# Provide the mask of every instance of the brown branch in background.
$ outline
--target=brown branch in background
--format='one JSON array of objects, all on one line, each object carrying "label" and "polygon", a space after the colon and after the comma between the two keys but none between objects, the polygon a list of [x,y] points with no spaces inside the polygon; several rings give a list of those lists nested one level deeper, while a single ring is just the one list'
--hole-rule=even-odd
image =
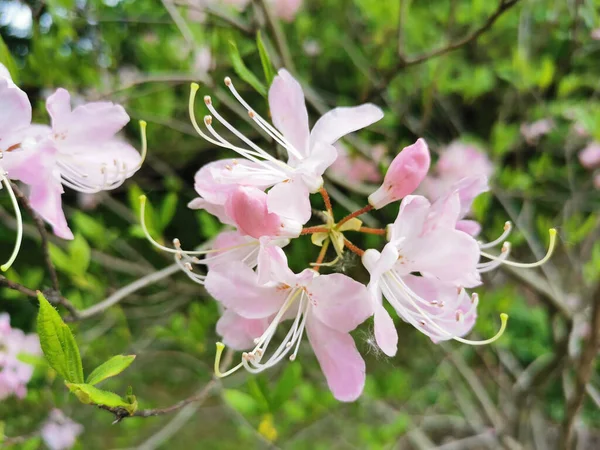
[{"label": "brown branch in background", "polygon": [[497,8],[493,14],[489,17],[482,26],[463,37],[443,47],[412,57],[407,58],[400,56],[398,62],[384,74],[382,83],[373,90],[367,97],[372,98],[385,90],[388,84],[397,74],[402,69],[423,63],[429,60],[443,55],[449,53],[477,40],[483,34],[488,31],[502,14],[516,4],[520,0],[500,0]]},{"label": "brown branch in background", "polygon": [[575,389],[572,397],[567,403],[567,409],[564,421],[563,420],[562,431],[558,448],[566,450],[574,448],[574,440],[573,429],[576,418],[583,404],[586,393],[586,388],[590,380],[594,368],[594,364],[600,345],[600,283],[592,297],[592,315],[590,327],[590,334],[584,346],[579,360],[575,369],[576,382],[575,383]]},{"label": "brown branch in background", "polygon": [[1,275],[0,276],[0,287],[4,287],[20,292],[25,295],[33,298],[37,298],[37,294],[35,290],[30,289],[18,283],[12,281]]},{"label": "brown branch in background", "polygon": [[48,247],[48,237],[44,222],[31,206],[27,197],[14,183],[11,183],[13,191],[24,208],[33,219],[40,236],[44,260],[51,278],[52,286],[55,291],[60,292],[58,277],[55,267],[51,260]]}]

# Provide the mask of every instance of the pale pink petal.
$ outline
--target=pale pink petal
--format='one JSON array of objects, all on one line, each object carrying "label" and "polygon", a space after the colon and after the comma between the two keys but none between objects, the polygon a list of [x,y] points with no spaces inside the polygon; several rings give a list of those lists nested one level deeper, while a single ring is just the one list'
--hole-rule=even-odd
[{"label": "pale pink petal", "polygon": [[380,301],[376,301],[373,303],[374,307],[374,332],[376,341],[381,350],[388,356],[393,357],[397,352],[398,338],[398,334],[393,321],[391,317]]},{"label": "pale pink petal", "polygon": [[321,275],[313,279],[308,289],[314,317],[322,322],[330,328],[342,332],[350,332],[373,314],[371,301],[366,287],[360,283],[343,274],[331,274],[327,275]]},{"label": "pale pink petal", "polygon": [[478,235],[481,231],[481,225],[477,221],[471,220],[459,220],[456,224],[456,229],[460,231],[464,232],[474,237]]},{"label": "pale pink petal", "polygon": [[[431,211],[431,204],[425,197],[414,195],[409,195],[404,198],[401,203],[399,212],[397,217],[393,224],[388,227],[389,241],[394,241],[401,238],[410,239],[419,235],[423,232],[426,221]],[[453,228],[454,224],[450,226]]]},{"label": "pale pink petal", "polygon": [[52,126],[56,141],[61,147],[61,151],[68,153],[71,146],[84,146],[92,144],[97,145],[114,137],[116,133],[129,122],[129,117],[122,106],[109,102],[92,102],[77,107],[71,111],[70,97],[69,93],[61,88],[47,99],[46,106],[52,120]]},{"label": "pale pink petal", "polygon": [[600,166],[600,143],[594,141],[587,145],[584,149],[580,151],[578,155],[580,162],[585,168],[589,169],[593,169]]},{"label": "pale pink petal", "polygon": [[377,209],[379,209],[412,193],[416,189],[427,174],[430,164],[430,156],[428,147],[426,143],[423,139],[418,139],[415,144],[404,148],[393,160],[384,178],[383,185],[369,196],[369,203]]},{"label": "pale pink petal", "polygon": [[312,213],[311,208],[308,189],[302,181],[297,179],[293,179],[288,182],[279,183],[269,190],[267,199],[268,211],[289,219],[293,220],[301,224],[305,224],[310,218]]},{"label": "pale pink petal", "polygon": [[274,4],[274,8],[276,16],[290,23],[295,17],[301,5],[303,0],[271,0]]},{"label": "pale pink petal", "polygon": [[262,236],[279,237],[298,237],[302,229],[302,225],[300,223],[285,219],[274,213],[269,212],[267,206],[267,199],[268,195],[263,191],[253,187],[245,187],[239,186],[236,190],[231,193],[225,205],[225,212],[235,223],[241,232],[258,239]]},{"label": "pale pink petal", "polygon": [[248,236],[243,236],[237,231],[223,231],[216,236],[211,250],[223,249],[223,251],[208,254],[204,260],[209,269],[211,269],[222,264],[228,264],[235,261],[240,261],[252,268],[256,266],[257,262],[257,251],[259,246],[256,240]]},{"label": "pale pink petal", "polygon": [[0,78],[2,78],[12,82],[12,78],[10,73],[6,67],[2,64],[0,62]]},{"label": "pale pink petal", "polygon": [[[301,173],[310,174],[311,177],[320,177],[331,164],[333,164],[338,155],[336,148],[332,145],[320,142],[317,142],[311,149],[311,154],[297,165],[297,170]],[[306,184],[311,185],[310,181]]]},{"label": "pale pink petal", "polygon": [[0,150],[5,151],[14,145],[19,143],[20,138],[19,133],[31,124],[31,106],[26,94],[7,79],[0,78]]},{"label": "pale pink petal", "polygon": [[317,121],[310,134],[310,146],[312,147],[318,142],[322,142],[328,144],[333,144],[342,137],[350,133],[357,131],[370,125],[378,121],[383,118],[383,111],[374,104],[368,103],[354,107],[341,107],[335,108],[325,114]]},{"label": "pale pink petal", "polygon": [[269,325],[269,321],[267,318],[255,319],[248,319],[240,316],[231,310],[225,310],[223,314],[217,323],[216,327],[216,331],[222,338],[224,344],[228,347],[238,351],[246,350],[254,347],[254,339],[259,337],[265,332]]},{"label": "pale pink petal", "polygon": [[29,198],[31,206],[41,217],[53,227],[54,234],[64,239],[74,239],[73,234],[69,228],[62,208],[62,201],[61,197],[63,192],[62,186],[58,180],[54,179],[48,179],[42,184],[35,184],[30,186],[30,193]]},{"label": "pale pink petal", "polygon": [[272,282],[293,286],[297,284],[313,278],[315,271],[309,272],[310,277],[307,277],[305,271],[297,275],[289,268],[286,254],[281,248],[275,245],[268,245],[263,247],[260,255],[259,266],[261,266],[261,273],[258,281],[261,284],[266,284],[268,280]]},{"label": "pale pink petal", "polygon": [[309,137],[308,112],[305,105],[304,94],[301,86],[292,76],[288,71],[282,68],[274,79],[269,90],[268,96],[272,119],[275,126],[302,156],[307,156],[309,149],[308,145]]},{"label": "pale pink petal", "polygon": [[205,282],[205,288],[212,296],[226,307],[243,317],[250,319],[265,318],[277,312],[284,302],[290,290],[276,285],[259,285],[256,273],[245,264],[239,261],[224,265],[220,265],[209,270]]},{"label": "pale pink petal", "polygon": [[197,198],[189,202],[187,206],[191,209],[202,209],[213,215],[222,223],[228,225],[235,225],[235,223],[228,215],[225,210],[225,206],[218,204],[214,204],[209,202],[203,198]]},{"label": "pale pink petal", "polygon": [[364,361],[356,348],[354,341],[349,334],[333,330],[314,318],[309,316],[306,325],[306,331],[312,347],[327,381],[329,388],[337,400],[347,402],[355,401],[362,393],[366,377],[365,373],[366,369]]}]

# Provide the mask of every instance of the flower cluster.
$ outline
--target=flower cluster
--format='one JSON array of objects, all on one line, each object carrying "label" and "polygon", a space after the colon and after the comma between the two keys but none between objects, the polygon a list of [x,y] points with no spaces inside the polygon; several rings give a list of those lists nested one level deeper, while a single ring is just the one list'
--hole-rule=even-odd
[{"label": "flower cluster", "polygon": [[[95,102],[83,104],[72,109],[70,95],[65,89],[59,89],[46,100],[46,107],[51,120],[51,126],[32,123],[32,108],[26,93],[16,86],[6,68],[0,64],[0,177],[13,202],[19,227],[14,251],[7,263],[1,267],[6,271],[15,259],[19,249],[22,232],[20,212],[9,180],[17,180],[27,185],[30,205],[43,219],[51,225],[55,234],[63,239],[73,239],[73,234],[69,228],[62,209],[61,195],[65,186],[83,193],[93,193],[118,187],[139,169],[145,156],[145,138],[141,156],[133,147],[116,135],[129,121],[129,117],[121,106],[108,102]],[[146,126],[142,122],[142,132]]]},{"label": "flower cluster", "polygon": [[48,448],[52,450],[68,450],[74,446],[77,438],[84,430],[82,425],[75,422],[65,415],[61,410],[53,409],[50,413],[48,418],[42,427],[41,432],[42,439]]},{"label": "flower cluster", "polygon": [[[391,162],[380,187],[369,196],[367,205],[336,222],[327,190],[323,187],[323,175],[339,157],[335,144],[344,135],[371,125],[383,117],[383,113],[375,104],[335,108],[321,117],[310,131],[302,87],[286,70],[279,70],[267,95],[273,125],[258,114],[241,96],[228,77],[224,82],[255,124],[287,154],[283,162],[243,135],[216,110],[209,95],[203,98],[208,112],[200,126],[195,115],[195,100],[199,85],[192,84],[189,108],[192,123],[198,134],[214,146],[234,151],[239,157],[211,162],[200,169],[195,176],[195,188],[199,196],[188,205],[215,215],[223,224],[233,227],[217,235],[209,250],[184,251],[178,239],[174,239],[174,249],[163,246],[151,238],[144,221],[145,197],[142,197],[141,221],[148,240],[171,254],[190,279],[204,286],[222,307],[222,316],[216,325],[224,343],[217,343],[216,374],[223,377],[242,368],[256,374],[284,360],[297,360],[303,336],[307,337],[334,396],[340,401],[352,401],[359,397],[365,384],[365,363],[349,333],[373,315],[376,342],[385,354],[392,356],[397,352],[398,336],[384,297],[397,315],[436,342],[452,339],[474,345],[491,343],[504,332],[507,316],[501,314],[502,326],[495,337],[479,342],[462,338],[473,328],[477,315],[478,296],[466,290],[481,284],[481,274],[504,264],[532,268],[547,261],[554,247],[555,233],[552,229],[548,256],[534,264],[522,264],[509,261],[510,245],[504,241],[512,229],[509,222],[499,238],[485,245],[474,238],[474,227],[465,220],[475,197],[488,189],[487,177],[492,171],[490,162],[473,149],[450,150],[441,158],[436,174],[428,180],[431,200],[414,194],[428,174],[431,159],[427,144],[422,138],[402,150]],[[348,250],[359,256],[371,277],[367,286],[342,273],[320,274],[321,267],[333,265],[324,261],[330,245],[339,258]],[[292,239],[310,235],[313,243],[322,248],[316,262],[299,273],[292,272],[283,249]],[[397,220],[384,229],[363,227],[359,215],[401,201]],[[350,232],[377,234],[389,242],[380,250],[359,248],[345,236]],[[243,352],[239,364],[223,373],[219,365],[224,345]],[[326,210],[317,214],[325,223],[305,228],[312,215],[310,194],[322,195]],[[240,142],[232,143],[214,127],[219,124]],[[466,160],[472,165],[480,157],[480,173],[463,168]],[[488,253],[488,249],[502,245],[499,254]],[[283,339],[276,338],[279,327],[284,328]]]},{"label": "flower cluster", "polygon": [[0,315],[0,401],[12,395],[16,395],[19,398],[24,398],[27,392],[26,386],[32,376],[34,369],[32,365],[21,359],[26,356],[36,356],[41,355],[41,349],[38,336],[34,334],[25,334],[22,330],[10,327],[10,318],[8,314],[4,313]]}]

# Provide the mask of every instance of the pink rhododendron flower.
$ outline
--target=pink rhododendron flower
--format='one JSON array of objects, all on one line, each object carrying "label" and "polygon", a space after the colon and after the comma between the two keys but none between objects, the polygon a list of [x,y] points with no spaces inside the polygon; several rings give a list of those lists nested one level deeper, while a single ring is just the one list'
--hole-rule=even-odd
[{"label": "pink rhododendron flower", "polygon": [[11,328],[10,323],[10,316],[3,312],[0,316],[0,401],[14,394],[19,398],[24,398],[27,392],[26,386],[31,378],[34,369],[33,366],[24,362],[19,359],[19,355],[41,355],[41,349],[37,334],[26,334],[20,329]]},{"label": "pink rhododendron flower", "polygon": [[600,166],[600,143],[593,141],[587,145],[584,149],[580,151],[578,155],[580,162],[584,167],[588,169],[592,169],[596,168]]},{"label": "pink rhododendron flower", "polygon": [[549,133],[554,127],[554,121],[551,119],[540,119],[540,120],[527,124],[523,123],[520,129],[521,133],[529,145],[535,145],[541,137]]},{"label": "pink rhododendron flower", "polygon": [[592,30],[590,34],[591,38],[595,40],[600,40],[600,28],[596,28]]},{"label": "pink rhododendron flower", "polygon": [[338,142],[335,146],[338,152],[338,156],[334,163],[330,166],[329,174],[352,183],[359,183],[368,182],[375,183],[381,181],[381,175],[377,164],[385,152],[385,147],[378,145],[373,147],[373,159],[370,160],[360,155],[351,155],[346,146]]},{"label": "pink rhododendron flower", "polygon": [[196,52],[194,59],[192,68],[195,74],[196,74],[202,78],[210,71],[213,69],[215,62],[214,62],[210,48],[208,46],[204,46],[199,48]]},{"label": "pink rhododendron flower", "polygon": [[[260,285],[257,274],[243,263],[222,265],[209,271],[205,285],[210,294],[236,315],[252,320],[263,320],[272,318],[266,330],[254,340],[255,347],[252,351],[243,354],[242,361],[234,370],[244,367],[252,373],[258,373],[274,365],[290,354],[289,358],[294,361],[305,330],[332,392],[337,399],[343,401],[353,401],[362,393],[365,380],[365,365],[349,333],[372,314],[371,304],[365,286],[342,274],[321,275],[309,268],[296,275],[288,268],[287,259],[281,249],[274,247],[268,250],[272,261],[270,282]],[[279,324],[287,318],[293,321],[285,338],[269,356],[267,352]]]},{"label": "pink rhododendron flower", "polygon": [[225,345],[235,350],[240,351],[251,349],[254,345],[254,340],[260,337],[267,329],[271,318],[248,319],[241,316],[230,310],[226,309],[217,323],[216,328],[217,333],[222,336],[222,340]]},{"label": "pink rhododendron flower", "polygon": [[[235,97],[248,111],[251,118],[270,136],[285,149],[288,155],[287,163],[278,160],[241,134],[216,111],[209,96],[204,97],[205,103],[212,115],[205,117],[204,123],[211,137],[202,131],[195,120],[193,108],[189,110],[197,132],[204,138],[215,145],[233,150],[248,160],[245,164],[228,164],[217,173],[213,169],[211,176],[213,183],[223,185],[251,185],[269,188],[267,201],[268,211],[303,224],[311,217],[309,194],[317,192],[323,183],[322,174],[336,160],[337,152],[333,145],[339,139],[349,133],[365,127],[379,120],[384,115],[376,105],[366,104],[356,107],[338,107],[321,117],[309,133],[308,117],[301,85],[283,68],[275,78],[269,90],[269,101],[274,127],[252,110],[235,89],[230,79],[226,78],[225,82]],[[233,145],[218,134],[212,126],[213,118],[217,120],[242,141],[248,148]],[[224,187],[212,186],[211,190],[221,192]],[[198,86],[193,84],[192,96],[195,96]]]},{"label": "pink rhododendron flower", "polygon": [[303,0],[268,0],[272,4],[276,16],[288,22],[293,21],[295,17],[299,10]]},{"label": "pink rhododendron flower", "polygon": [[375,209],[379,209],[414,192],[426,175],[429,169],[430,163],[430,156],[428,147],[424,139],[418,139],[415,143],[410,146],[406,147],[394,158],[387,171],[382,185],[374,192],[369,197],[368,201]]},{"label": "pink rhododendron flower", "polygon": [[65,416],[63,412],[57,409],[53,409],[50,413],[49,417],[41,429],[41,435],[44,442],[51,450],[66,450],[70,449],[75,445],[77,437],[84,431],[84,427]]}]

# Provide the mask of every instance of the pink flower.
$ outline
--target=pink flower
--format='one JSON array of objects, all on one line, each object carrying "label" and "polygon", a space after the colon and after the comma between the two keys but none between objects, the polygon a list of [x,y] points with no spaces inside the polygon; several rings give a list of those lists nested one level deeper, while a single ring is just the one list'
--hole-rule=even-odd
[{"label": "pink flower", "polygon": [[521,133],[529,145],[535,145],[541,137],[549,133],[553,129],[555,125],[553,119],[540,119],[540,120],[527,124],[523,123],[520,129]]},{"label": "pink flower", "polygon": [[241,351],[249,349],[254,346],[254,340],[260,337],[267,329],[271,318],[248,319],[241,316],[232,311],[227,309],[223,313],[216,326],[216,331],[222,338],[223,343],[234,350]]},{"label": "pink flower", "polygon": [[369,197],[369,202],[375,209],[379,209],[410,194],[417,188],[428,172],[430,164],[430,157],[428,147],[424,139],[418,139],[415,143],[410,146],[404,148],[394,159],[390,165],[386,174],[382,185],[374,192]]},{"label": "pink flower", "polygon": [[596,28],[592,30],[590,34],[591,38],[595,40],[600,40],[600,28]]},{"label": "pink flower", "polygon": [[[374,306],[375,326],[375,336],[379,346],[388,356],[396,354],[398,338],[392,320],[382,304],[382,293],[403,319],[412,324],[436,341],[448,339],[465,334],[473,326],[476,308],[466,308],[468,297],[460,286],[474,286],[480,283],[477,267],[480,251],[477,242],[470,236],[455,229],[460,207],[460,201],[457,193],[443,208],[437,205],[432,206],[425,197],[409,195],[402,201],[397,219],[388,229],[389,242],[380,253],[374,249],[367,250],[363,256],[363,263],[371,275],[369,288]],[[458,318],[450,322],[446,319],[452,316]]]},{"label": "pink flower", "polygon": [[23,354],[36,356],[41,355],[41,351],[38,336],[34,334],[25,334],[21,329],[15,329],[10,327],[10,318],[8,314],[4,313],[0,315],[0,401],[11,395],[15,395],[19,398],[24,398],[27,392],[26,386],[30,379],[33,373],[33,366],[20,360],[19,356]]},{"label": "pink flower", "polygon": [[[256,320],[269,320],[269,325],[261,335],[255,338],[253,350],[242,355],[242,361],[234,370],[244,367],[252,373],[258,373],[276,364],[291,353],[289,359],[294,360],[305,330],[332,392],[337,399],[343,401],[353,401],[362,393],[365,380],[365,365],[349,333],[372,314],[371,306],[365,286],[341,274],[321,275],[309,268],[296,275],[288,268],[285,254],[278,247],[270,247],[269,256],[272,260],[270,281],[264,285],[258,282],[258,274],[242,263],[222,265],[209,271],[205,285],[209,293],[230,311],[245,319]],[[286,319],[294,320],[284,339],[268,357],[267,352],[279,324]]]},{"label": "pink flower", "polygon": [[41,435],[44,442],[51,450],[66,450],[70,449],[75,445],[77,437],[84,431],[84,427],[65,416],[63,412],[57,409],[53,409],[50,414],[48,419],[44,424],[41,430]]},{"label": "pink flower", "polygon": [[593,169],[600,166],[600,143],[593,141],[587,145],[584,149],[580,151],[578,156],[581,164],[587,169]]},{"label": "pink flower", "polygon": [[302,4],[302,0],[270,0],[274,8],[275,15],[280,18],[288,22],[293,21],[300,8]]},{"label": "pink flower", "polygon": [[215,63],[210,49],[207,45],[199,48],[196,52],[194,59],[193,66],[193,72],[202,78],[210,71],[214,68]]},{"label": "pink flower", "polygon": [[[323,183],[322,174],[336,160],[337,152],[332,144],[345,135],[378,121],[384,115],[376,105],[366,104],[354,108],[344,107],[336,108],[321,117],[310,132],[307,112],[301,85],[283,68],[275,78],[269,90],[269,103],[275,128],[256,113],[237,92],[230,79],[226,78],[225,83],[236,98],[248,111],[255,123],[284,148],[288,155],[287,163],[276,159],[240,133],[216,111],[209,96],[205,96],[205,104],[213,116],[205,116],[204,123],[211,137],[202,131],[195,120],[193,108],[190,108],[190,115],[197,131],[202,137],[215,145],[233,150],[250,162],[245,164],[226,165],[219,173],[212,172],[211,176],[214,183],[224,185],[240,184],[257,186],[263,188],[270,187],[267,200],[268,211],[303,224],[311,217],[309,194],[317,192]],[[217,120],[242,141],[245,147],[232,144],[219,135],[212,126],[213,118]],[[192,85],[192,103],[199,86]],[[225,188],[214,186],[208,189],[220,192]]]},{"label": "pink flower", "polygon": [[339,156],[329,169],[329,174],[349,182],[359,183],[368,182],[375,183],[381,181],[381,176],[377,164],[385,152],[385,148],[380,145],[373,146],[373,159],[369,160],[359,155],[350,155],[347,147],[340,143],[335,144]]}]

